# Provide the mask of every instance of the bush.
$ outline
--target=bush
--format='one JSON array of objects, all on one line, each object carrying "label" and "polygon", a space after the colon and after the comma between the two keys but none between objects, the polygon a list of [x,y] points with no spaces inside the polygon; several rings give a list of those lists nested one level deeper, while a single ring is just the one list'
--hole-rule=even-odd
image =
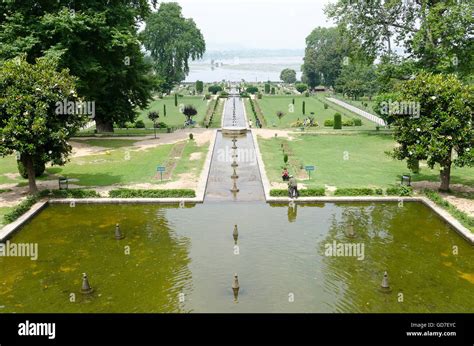
[{"label": "bush", "polygon": [[329,107],[327,103],[324,103],[324,109],[328,109]]},{"label": "bush", "polygon": [[137,120],[134,125],[136,129],[137,128],[144,128],[146,127],[144,122],[141,120]]},{"label": "bush", "polygon": [[375,191],[369,188],[338,188],[335,192],[336,197],[337,196],[365,196],[376,195]]},{"label": "bush", "polygon": [[304,92],[308,89],[308,85],[304,83],[298,83],[300,84],[296,84],[296,89],[299,93],[303,93]]},{"label": "bush", "polygon": [[375,194],[378,195],[383,195],[383,189],[379,188],[378,188],[376,189],[375,190]]},{"label": "bush", "polygon": [[309,92],[306,92],[305,95],[305,97],[309,97],[310,96]]},{"label": "bush", "polygon": [[257,95],[257,99],[262,99],[262,93],[259,92]]},{"label": "bush", "polygon": [[266,94],[269,94],[271,89],[271,86],[268,82],[267,84],[266,82],[265,87],[264,89]]},{"label": "bush", "polygon": [[206,100],[210,100],[211,99],[211,95],[210,94],[206,94],[205,97]]},{"label": "bush", "polygon": [[28,211],[33,205],[39,201],[40,196],[41,195],[37,194],[35,195],[29,196],[19,204],[15,206],[12,210],[5,214],[4,217],[5,222],[9,223],[13,222]]},{"label": "bush", "polygon": [[42,195],[46,195],[46,193],[51,196],[51,193],[54,198],[74,198],[78,199],[89,198],[97,198],[101,197],[99,193],[98,193],[94,190],[70,189],[67,189],[69,190],[48,190],[42,191]]},{"label": "bush", "polygon": [[229,93],[225,91],[223,91],[221,92],[219,97],[222,98],[227,98],[229,97]]},{"label": "bush", "polygon": [[[40,161],[41,160],[34,160],[33,166],[34,166],[35,173],[35,177],[39,177],[44,174],[45,168],[45,163]],[[21,161],[17,161],[17,165],[19,174],[25,179],[28,179],[28,174],[26,168]]]},{"label": "bush", "polygon": [[216,95],[217,93],[222,91],[223,90],[221,86],[217,85],[212,85],[208,87],[208,91],[213,94]]},{"label": "bush", "polygon": [[342,129],[342,117],[340,113],[335,113],[334,116],[334,124],[333,128],[336,129]]},{"label": "bush", "polygon": [[192,198],[196,197],[194,190],[186,189],[181,189],[159,190],[143,190],[121,189],[116,190],[109,191],[109,197],[114,198]]},{"label": "bush", "polygon": [[272,87],[271,90],[271,94],[274,95],[275,95],[276,92],[275,87]]},{"label": "bush", "polygon": [[259,89],[258,88],[254,86],[251,86],[247,88],[246,91],[246,92],[250,94],[254,94],[258,92]]},{"label": "bush", "polygon": [[[300,197],[310,197],[325,196],[325,189],[323,188],[314,188],[310,189],[303,189],[299,190]],[[280,189],[272,189],[270,192],[270,196],[275,197],[288,197],[288,190]]]},{"label": "bush", "polygon": [[358,118],[354,118],[356,119],[353,119],[354,126],[362,126],[362,120]]},{"label": "bush", "polygon": [[167,128],[167,124],[163,122],[159,122],[155,124],[155,127],[160,129],[163,128]]},{"label": "bush", "polygon": [[241,92],[240,95],[241,98],[249,98],[249,94],[246,92]]},{"label": "bush", "polygon": [[334,120],[330,119],[326,119],[324,122],[324,126],[331,127],[335,126],[334,125]]},{"label": "bush", "polygon": [[193,133],[190,133],[189,135],[189,139],[192,140],[194,139]]},{"label": "bush", "polygon": [[399,185],[401,186],[396,186],[387,188],[386,193],[387,195],[392,196],[411,196],[413,192],[413,190],[411,187],[404,185]]},{"label": "bush", "polygon": [[283,160],[285,164],[285,166],[288,162],[288,155],[289,154],[285,153],[283,159]]},{"label": "bush", "polygon": [[354,126],[354,123],[352,119],[346,119],[348,120],[344,120],[342,123],[343,126]]}]

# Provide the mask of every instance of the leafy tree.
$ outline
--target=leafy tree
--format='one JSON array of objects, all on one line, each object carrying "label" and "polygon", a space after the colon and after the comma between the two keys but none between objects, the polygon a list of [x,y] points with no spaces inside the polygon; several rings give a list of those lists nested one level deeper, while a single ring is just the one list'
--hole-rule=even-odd
[{"label": "leafy tree", "polygon": [[154,60],[154,67],[156,72],[164,81],[161,88],[165,92],[170,92],[174,85],[184,80],[189,71],[189,59],[195,60],[202,57],[206,49],[205,42],[200,30],[197,27],[193,19],[187,19],[182,16],[182,10],[178,3],[172,2],[168,3],[161,3],[158,11],[151,14],[146,18],[146,26],[141,36],[145,48],[149,51],[151,56]]},{"label": "leafy tree", "polygon": [[208,91],[214,95],[218,94],[217,93],[222,91],[224,89],[219,85],[212,85],[208,87]]},{"label": "leafy tree", "polygon": [[303,83],[300,83],[296,85],[296,90],[300,93],[304,93],[307,89],[308,91],[308,85]]},{"label": "leafy tree", "polygon": [[86,100],[95,102],[96,106],[95,122],[98,131],[113,131],[113,124],[135,120],[138,108],[146,108],[151,98],[151,90],[160,81],[151,75],[151,66],[145,62],[138,38],[136,22],[144,18],[151,11],[146,0],[108,1],[87,0],[72,2],[64,0],[4,1],[0,3],[0,43],[0,60],[12,58],[22,53],[27,53],[27,62],[34,63],[37,57],[50,56],[58,58],[60,68],[68,68],[71,74],[79,78],[76,84],[78,94]]},{"label": "leafy tree", "polygon": [[394,114],[393,124],[395,128],[394,136],[399,145],[391,154],[400,161],[406,159],[412,162],[416,160],[426,160],[429,167],[433,168],[437,164],[441,167],[440,174],[441,181],[440,190],[445,191],[449,190],[452,163],[459,167],[465,166],[472,167],[474,163],[473,141],[474,135],[474,87],[463,85],[456,75],[435,74],[423,72],[413,79],[405,82],[396,89],[396,102],[419,102],[420,111],[419,116],[415,114]]},{"label": "leafy tree", "polygon": [[252,86],[250,86],[246,88],[246,92],[252,94],[254,94],[258,92],[259,91],[258,87]]},{"label": "leafy tree", "polygon": [[156,122],[159,118],[159,112],[157,111],[152,111],[148,113],[148,118],[153,122],[154,132],[155,140],[156,138]]},{"label": "leafy tree", "polygon": [[202,94],[202,93],[204,89],[204,84],[203,82],[198,80],[197,82],[196,80],[196,91],[198,94]]},{"label": "leafy tree", "polygon": [[334,123],[333,128],[336,129],[342,129],[342,117],[340,113],[335,113],[334,116]]},{"label": "leafy tree", "polygon": [[461,77],[472,75],[474,59],[474,44],[472,37],[474,19],[471,5],[468,1],[446,0],[388,1],[354,1],[340,0],[327,6],[326,11],[327,16],[335,20],[347,36],[359,39],[363,42],[362,48],[368,55],[393,55],[393,41],[403,47],[409,58],[417,61],[417,66],[433,72],[458,72]]},{"label": "leafy tree", "polygon": [[335,90],[346,94],[350,97],[357,99],[361,96],[366,95],[370,97],[376,92],[376,79],[374,66],[354,63],[343,67],[340,77],[337,80]]},{"label": "leafy tree", "polygon": [[69,108],[58,112],[58,102],[62,104],[65,100],[72,102],[77,100],[75,88],[75,79],[64,69],[57,73],[58,61],[51,58],[41,58],[36,60],[34,64],[29,64],[24,56],[6,61],[0,66],[0,138],[0,155],[5,156],[17,153],[22,164],[27,170],[29,185],[29,191],[32,195],[37,192],[35,166],[51,161],[53,164],[64,165],[72,149],[67,140],[86,124],[88,119],[87,115],[78,114],[75,110]]},{"label": "leafy tree", "polygon": [[280,123],[281,123],[282,118],[285,116],[285,113],[281,111],[277,111],[276,114],[278,118]]},{"label": "leafy tree", "polygon": [[296,71],[288,68],[281,71],[280,78],[283,82],[290,84],[292,84],[296,82]]},{"label": "leafy tree", "polygon": [[187,123],[190,124],[192,121],[192,117],[196,115],[198,113],[196,109],[193,105],[186,105],[183,109],[182,113],[186,116]]}]

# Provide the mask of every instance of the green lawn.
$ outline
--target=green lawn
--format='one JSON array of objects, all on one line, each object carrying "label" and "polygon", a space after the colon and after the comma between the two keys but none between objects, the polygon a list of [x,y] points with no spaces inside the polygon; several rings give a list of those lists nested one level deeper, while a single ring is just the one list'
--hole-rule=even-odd
[{"label": "green lawn", "polygon": [[[78,142],[109,149],[107,154],[99,154],[73,158],[64,166],[47,167],[46,172],[51,175],[62,176],[79,180],[73,184],[86,187],[93,186],[106,186],[117,184],[149,183],[158,184],[163,183],[156,176],[156,167],[163,164],[169,168],[172,164],[176,166],[169,180],[177,180],[179,174],[186,172],[192,172],[199,176],[208,150],[208,145],[198,146],[194,142],[189,140],[174,144],[162,145],[155,148],[144,150],[139,150],[135,147],[131,147],[134,142],[133,140],[113,139],[92,139]],[[14,156],[0,158],[0,174],[11,173],[17,173],[16,160]],[[27,181],[21,178],[13,180],[0,175],[0,183],[17,183],[21,185],[26,185]],[[202,156],[197,160],[190,160],[192,152],[199,152]],[[50,175],[44,175],[39,180],[53,179]],[[183,146],[181,159],[176,159],[176,155],[180,154]]]},{"label": "green lawn", "polygon": [[[360,109],[372,114],[377,115],[373,110],[375,103],[373,100],[369,100],[368,97],[363,97],[357,100],[350,99],[339,94],[333,94],[327,96],[333,97],[350,104]],[[364,105],[367,104],[367,107]]]},{"label": "green lawn", "polygon": [[[208,105],[208,100],[203,100],[203,96],[186,96],[178,98],[178,107],[175,106],[174,100],[174,96],[169,96],[153,101],[146,110],[142,110],[139,114],[138,118],[144,121],[147,128],[153,128],[153,123],[148,118],[148,113],[151,111],[158,111],[160,115],[158,122],[164,122],[170,127],[180,127],[184,125],[185,117],[180,111],[180,105],[194,105],[199,113],[193,118],[200,126],[205,117]],[[163,110],[165,104],[167,114],[165,118]]]},{"label": "green lawn", "polygon": [[[290,141],[280,138],[274,138],[266,140],[259,138],[259,142],[268,176],[271,182],[281,182],[281,173],[284,162],[281,144],[287,146],[286,152],[289,154],[290,172],[306,180],[307,175],[301,167],[307,165],[313,165],[317,167],[310,182],[299,180],[309,187],[320,187],[326,184],[339,187],[386,187],[400,182],[400,174],[409,173],[404,162],[391,159],[384,152],[394,147],[395,143],[390,136],[359,134],[348,134],[344,135],[299,135],[296,140]],[[474,176],[471,168],[452,168],[452,183],[459,183],[474,187]],[[422,167],[420,174],[412,176],[414,181],[439,181],[439,170]]]},{"label": "green lawn", "polygon": [[[333,119],[335,112],[341,113],[343,120],[357,118],[362,119],[362,126],[358,126],[344,127],[344,130],[371,130],[375,129],[375,124],[370,121],[342,108],[327,101],[328,109],[324,109],[324,102],[319,97],[313,96],[309,97],[299,96],[263,96],[263,98],[255,101],[260,107],[267,123],[266,127],[273,128],[290,128],[298,119],[302,121],[313,112],[319,127],[312,129],[321,130],[329,130],[333,128],[323,126],[326,119]],[[248,101],[246,101],[246,105],[247,115],[254,117]],[[275,113],[282,111],[285,115],[280,121]],[[302,108],[303,100],[305,103],[305,115],[303,115]],[[293,99],[295,99],[295,105],[291,104]]]}]

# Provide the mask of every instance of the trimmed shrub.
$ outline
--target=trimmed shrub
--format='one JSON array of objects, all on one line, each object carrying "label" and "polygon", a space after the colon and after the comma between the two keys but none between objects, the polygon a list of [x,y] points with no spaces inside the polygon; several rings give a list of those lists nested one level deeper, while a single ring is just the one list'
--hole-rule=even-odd
[{"label": "trimmed shrub", "polygon": [[346,119],[348,120],[343,120],[342,125],[345,126],[354,126],[353,120],[351,119]]},{"label": "trimmed shrub", "polygon": [[210,100],[211,99],[211,95],[210,94],[206,94],[205,97],[206,100]]},{"label": "trimmed shrub", "polygon": [[375,191],[369,188],[338,188],[335,192],[336,197],[337,196],[365,196],[376,195]]},{"label": "trimmed shrub", "polygon": [[257,95],[257,99],[262,99],[262,93],[259,92]]},{"label": "trimmed shrub", "polygon": [[222,98],[227,98],[229,97],[229,93],[225,91],[223,91],[221,92],[219,97]]},{"label": "trimmed shrub", "polygon": [[304,116],[305,114],[305,109],[306,111],[305,105],[305,101],[303,101],[302,104],[302,112]]},{"label": "trimmed shrub", "polygon": [[178,105],[178,96],[176,93],[174,96],[175,107],[179,106]]},{"label": "trimmed shrub", "polygon": [[275,87],[272,87],[271,90],[271,94],[274,95],[275,95],[276,91]]},{"label": "trimmed shrub", "polygon": [[143,190],[121,189],[113,190],[108,193],[111,198],[193,198],[196,196],[194,190],[186,189],[181,189],[159,190]]},{"label": "trimmed shrub", "polygon": [[28,211],[34,204],[38,202],[40,198],[40,194],[35,194],[37,195],[32,195],[27,197],[27,198],[17,205],[10,211],[4,215],[4,218],[5,222],[9,223],[13,222]]},{"label": "trimmed shrub", "polygon": [[[323,188],[314,188],[310,189],[304,189],[298,190],[300,197],[310,197],[325,196],[325,189]],[[280,189],[272,189],[270,192],[270,196],[275,197],[288,197],[288,190]]]},{"label": "trimmed shrub", "polygon": [[192,140],[194,139],[193,133],[190,133],[189,135],[189,139]]},{"label": "trimmed shrub", "polygon": [[246,92],[250,94],[255,94],[259,91],[258,87],[253,86],[249,86],[248,88],[247,86]]},{"label": "trimmed shrub", "polygon": [[212,85],[208,87],[208,91],[213,94],[215,95],[219,92],[223,91],[222,87],[218,85]]},{"label": "trimmed shrub", "polygon": [[146,127],[144,122],[141,120],[137,120],[134,125],[135,125],[135,128],[144,128]]},{"label": "trimmed shrub", "polygon": [[324,126],[331,127],[335,126],[334,125],[334,120],[330,119],[326,119],[324,122]]},{"label": "trimmed shrub", "polygon": [[324,109],[328,109],[329,107],[327,103],[324,103]]},{"label": "trimmed shrub", "polygon": [[270,92],[271,86],[268,82],[267,84],[266,82],[264,90],[266,94],[269,94]]},{"label": "trimmed shrub", "polygon": [[334,124],[333,128],[336,129],[342,129],[342,117],[340,113],[335,113],[334,116]]},{"label": "trimmed shrub", "polygon": [[387,195],[392,196],[411,196],[413,192],[413,190],[411,187],[404,185],[399,185],[401,186],[396,186],[387,188],[386,193]]},{"label": "trimmed shrub", "polygon": [[197,82],[196,80],[196,92],[200,94],[203,92],[204,88],[204,84],[203,82],[198,80]]},{"label": "trimmed shrub", "polygon": [[362,126],[362,120],[360,118],[357,118],[353,119],[354,126]]}]

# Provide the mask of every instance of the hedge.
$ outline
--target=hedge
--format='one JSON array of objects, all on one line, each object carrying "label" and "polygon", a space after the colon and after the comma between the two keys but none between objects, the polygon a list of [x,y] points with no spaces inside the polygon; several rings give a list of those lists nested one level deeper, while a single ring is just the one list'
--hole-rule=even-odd
[{"label": "hedge", "polygon": [[188,189],[180,189],[158,190],[144,190],[122,189],[114,190],[109,192],[109,197],[114,198],[192,198],[196,197],[195,191]]},{"label": "hedge", "polygon": [[376,195],[375,190],[368,188],[338,188],[335,192],[336,197],[337,196],[365,196]]},{"label": "hedge", "polygon": [[[304,189],[298,190],[300,197],[310,197],[321,196],[325,196],[325,189],[323,188],[313,188],[311,189]],[[275,197],[288,197],[288,190],[282,189],[272,189],[270,192],[270,196]]]},{"label": "hedge", "polygon": [[396,186],[387,188],[386,193],[387,195],[392,196],[411,196],[413,192],[413,190],[411,187],[404,185],[399,185],[401,186]]},{"label": "hedge", "polygon": [[4,219],[6,223],[10,223],[13,222],[28,211],[32,206],[38,202],[40,198],[40,194],[37,194],[29,196],[19,204],[17,205],[10,211],[4,215]]}]

